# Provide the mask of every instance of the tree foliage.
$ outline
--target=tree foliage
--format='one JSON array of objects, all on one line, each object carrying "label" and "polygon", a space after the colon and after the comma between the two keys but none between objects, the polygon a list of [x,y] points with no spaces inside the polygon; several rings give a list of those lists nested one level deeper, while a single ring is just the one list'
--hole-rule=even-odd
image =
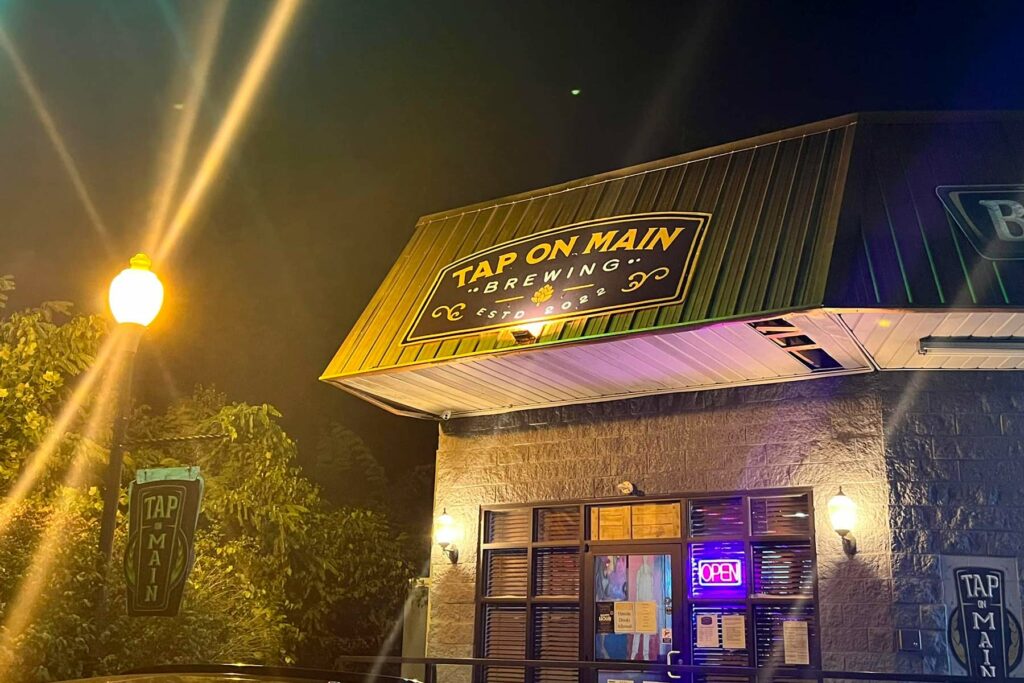
[{"label": "tree foliage", "polygon": [[[331,666],[335,655],[376,651],[399,617],[409,581],[417,571],[413,546],[376,502],[365,497],[326,503],[320,489],[298,468],[296,445],[281,428],[278,411],[271,406],[234,403],[212,389],[202,388],[159,413],[139,406],[134,415],[129,439],[214,434],[221,439],[132,449],[126,456],[114,567],[104,579],[98,573],[99,474],[106,458],[109,425],[97,434],[85,434],[83,423],[100,402],[86,399],[55,449],[44,476],[29,496],[12,508],[8,524],[0,523],[0,679],[9,682],[47,681],[163,663],[236,661]],[[46,304],[0,318],[0,487],[8,495],[69,401],[70,389],[94,363],[107,330],[99,318],[71,314],[67,304]],[[137,468],[198,465],[207,483],[195,546],[196,559],[179,617],[127,617],[124,612],[124,577],[116,558],[123,557],[126,533],[126,490]],[[351,457],[383,482],[383,471],[364,446]],[[84,475],[68,485],[73,461],[84,467]],[[0,309],[12,282],[0,277]],[[107,581],[106,601],[98,605],[96,585]],[[19,610],[28,597],[31,618],[19,623]]]}]

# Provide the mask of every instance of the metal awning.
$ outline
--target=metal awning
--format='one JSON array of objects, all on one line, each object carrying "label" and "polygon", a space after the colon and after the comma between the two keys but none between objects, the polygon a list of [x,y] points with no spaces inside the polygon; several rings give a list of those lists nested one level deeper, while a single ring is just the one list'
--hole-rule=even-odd
[{"label": "metal awning", "polygon": [[1024,183],[1024,118],[1015,114],[863,114],[843,117],[422,218],[398,260],[321,378],[392,410],[425,416],[466,415],[893,368],[944,367],[1024,367],[1024,355],[1002,354],[997,363],[953,349],[954,361],[919,346],[925,335],[1018,337],[1024,294]]}]

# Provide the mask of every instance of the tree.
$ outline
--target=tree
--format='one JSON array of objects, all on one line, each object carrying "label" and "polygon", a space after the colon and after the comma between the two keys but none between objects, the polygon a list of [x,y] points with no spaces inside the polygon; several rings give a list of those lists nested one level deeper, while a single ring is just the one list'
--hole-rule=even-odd
[{"label": "tree", "polygon": [[[88,391],[70,420],[57,418],[68,405],[71,385],[86,386],[107,332],[101,318],[72,315],[68,305],[48,304],[0,319],[0,485],[7,496],[0,518],[0,679],[17,683],[113,672],[155,663],[237,661],[330,666],[337,654],[375,651],[399,615],[409,579],[417,573],[406,539],[380,509],[325,504],[319,489],[298,469],[296,444],[283,432],[273,406],[231,403],[219,392],[202,388],[158,414],[143,406],[136,409],[130,439],[217,433],[224,438],[164,448],[135,448],[126,455],[121,512],[115,542],[115,558],[124,557],[126,488],[138,468],[199,465],[207,483],[195,545],[196,559],[179,617],[130,618],[124,615],[124,579],[119,567],[109,573],[108,604],[96,606],[98,518],[102,506],[97,485],[109,438],[109,421],[93,419],[113,401],[99,401]],[[56,444],[31,494],[13,506],[10,495],[44,444]],[[12,283],[0,277],[0,308]],[[62,437],[52,439],[59,422]]]}]

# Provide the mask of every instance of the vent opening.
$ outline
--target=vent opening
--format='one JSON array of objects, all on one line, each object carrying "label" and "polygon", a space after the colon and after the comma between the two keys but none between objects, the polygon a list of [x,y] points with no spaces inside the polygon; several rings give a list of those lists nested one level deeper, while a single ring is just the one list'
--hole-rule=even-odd
[{"label": "vent opening", "polygon": [[750,327],[763,336],[770,340],[808,368],[813,372],[820,372],[840,369],[844,367],[799,328],[783,318],[776,318],[749,323]]}]

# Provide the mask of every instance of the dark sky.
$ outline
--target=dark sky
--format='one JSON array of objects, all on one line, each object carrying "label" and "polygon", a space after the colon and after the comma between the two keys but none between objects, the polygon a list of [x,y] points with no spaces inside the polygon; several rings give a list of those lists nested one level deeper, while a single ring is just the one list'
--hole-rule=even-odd
[{"label": "dark sky", "polygon": [[[549,1],[458,2],[306,0],[226,164],[170,262],[155,264],[168,289],[168,304],[146,339],[137,372],[143,398],[156,404],[199,383],[214,384],[237,400],[274,403],[285,413],[286,427],[308,448],[323,421],[338,420],[353,427],[393,469],[433,458],[436,424],[390,416],[316,380],[403,246],[419,215],[853,111],[889,109],[1024,109],[1024,88],[1020,84],[1024,3],[607,2]],[[169,126],[182,114],[181,69],[188,65],[203,3],[148,0],[0,0],[0,22],[22,55],[111,235],[109,251],[94,229],[6,54],[0,51],[0,270],[19,279],[14,307],[49,299],[71,300],[87,311],[103,310],[106,282],[140,246]],[[209,141],[272,4],[261,0],[234,0],[228,10],[193,144],[193,162]]]}]

